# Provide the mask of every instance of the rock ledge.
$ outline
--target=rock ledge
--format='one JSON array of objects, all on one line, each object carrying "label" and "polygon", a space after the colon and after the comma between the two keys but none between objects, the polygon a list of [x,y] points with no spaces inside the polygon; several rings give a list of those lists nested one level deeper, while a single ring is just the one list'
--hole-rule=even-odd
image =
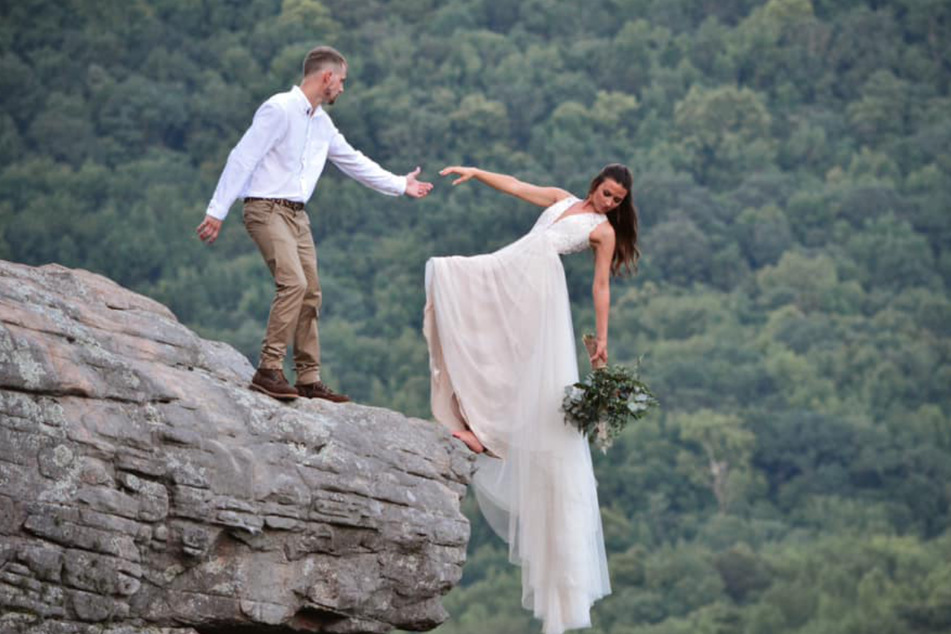
[{"label": "rock ledge", "polygon": [[0,261],[0,632],[85,634],[271,632],[381,633],[396,628],[426,631],[447,618],[439,599],[460,579],[470,527],[459,509],[473,462],[440,426],[380,408],[302,400],[286,406],[245,388],[254,369],[242,355],[225,344],[204,340],[180,324],[166,307],[95,274],[54,265],[37,268]]}]

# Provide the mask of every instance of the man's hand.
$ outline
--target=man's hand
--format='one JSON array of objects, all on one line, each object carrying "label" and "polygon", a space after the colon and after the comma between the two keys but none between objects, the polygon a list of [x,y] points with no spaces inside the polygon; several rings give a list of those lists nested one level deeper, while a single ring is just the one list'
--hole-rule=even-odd
[{"label": "man's hand", "polygon": [[222,221],[207,214],[201,224],[197,227],[196,232],[201,240],[208,244],[212,244],[217,239],[222,225]]},{"label": "man's hand", "polygon": [[417,177],[421,170],[418,166],[415,170],[406,175],[407,183],[405,193],[408,196],[415,198],[423,198],[431,191],[433,187],[432,183],[418,181]]}]

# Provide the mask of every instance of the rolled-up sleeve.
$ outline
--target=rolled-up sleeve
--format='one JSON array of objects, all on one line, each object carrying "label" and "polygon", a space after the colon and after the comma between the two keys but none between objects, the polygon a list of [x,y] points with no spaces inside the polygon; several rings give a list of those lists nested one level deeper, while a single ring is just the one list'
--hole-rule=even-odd
[{"label": "rolled-up sleeve", "polygon": [[328,158],[345,174],[369,188],[384,194],[398,197],[406,192],[406,176],[398,176],[386,170],[350,145],[341,133],[335,131],[329,144]]},{"label": "rolled-up sleeve", "polygon": [[257,165],[286,131],[288,124],[287,112],[278,105],[270,102],[263,103],[255,114],[251,125],[239,142],[231,152],[207,209],[207,214],[222,221],[226,217],[231,206],[243,190]]}]

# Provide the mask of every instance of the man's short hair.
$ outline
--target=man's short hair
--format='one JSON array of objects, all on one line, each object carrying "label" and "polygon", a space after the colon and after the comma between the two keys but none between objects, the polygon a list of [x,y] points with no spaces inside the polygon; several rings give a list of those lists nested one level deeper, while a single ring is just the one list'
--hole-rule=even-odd
[{"label": "man's short hair", "polygon": [[316,72],[323,70],[330,66],[341,67],[346,66],[346,60],[342,54],[335,49],[329,46],[318,46],[310,51],[306,57],[303,64],[303,73],[304,77]]}]

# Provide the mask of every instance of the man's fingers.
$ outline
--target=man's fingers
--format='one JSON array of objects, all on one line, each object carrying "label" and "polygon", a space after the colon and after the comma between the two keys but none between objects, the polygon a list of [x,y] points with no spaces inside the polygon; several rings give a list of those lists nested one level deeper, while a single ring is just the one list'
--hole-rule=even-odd
[{"label": "man's fingers", "polygon": [[214,242],[219,233],[220,225],[210,221],[206,218],[196,229],[196,232],[201,240],[210,244]]},{"label": "man's fingers", "polygon": [[412,197],[419,198],[423,197],[428,194],[432,187],[431,184],[423,182],[415,181],[407,189],[407,194]]}]

